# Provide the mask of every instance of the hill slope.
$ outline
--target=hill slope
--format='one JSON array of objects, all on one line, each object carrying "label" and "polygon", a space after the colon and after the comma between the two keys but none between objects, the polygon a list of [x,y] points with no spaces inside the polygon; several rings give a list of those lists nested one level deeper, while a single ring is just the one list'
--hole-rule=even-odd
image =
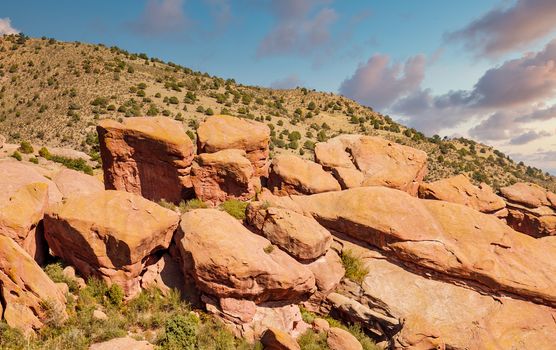
[{"label": "hill slope", "polygon": [[9,142],[29,141],[54,147],[74,148],[95,155],[97,145],[95,127],[97,120],[105,118],[117,119],[140,115],[162,115],[182,121],[192,137],[200,120],[210,114],[230,114],[266,122],[273,129],[272,152],[291,152],[311,158],[313,144],[340,133],[356,133],[381,136],[426,151],[429,156],[429,181],[465,172],[476,182],[487,182],[496,188],[520,181],[533,182],[556,191],[556,178],[544,173],[539,169],[516,163],[502,153],[488,146],[465,139],[453,139],[427,138],[421,133],[398,124],[385,116],[342,96],[299,88],[290,90],[279,90],[241,85],[232,80],[226,80],[139,54],[131,54],[118,48],[78,43],[65,43],[50,39],[30,39],[23,36],[0,36],[0,133],[6,136]]}]

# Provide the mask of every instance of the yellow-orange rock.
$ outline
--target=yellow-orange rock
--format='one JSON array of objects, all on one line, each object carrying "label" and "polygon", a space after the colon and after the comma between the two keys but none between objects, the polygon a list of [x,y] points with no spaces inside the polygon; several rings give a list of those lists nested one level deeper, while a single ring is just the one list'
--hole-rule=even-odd
[{"label": "yellow-orange rock", "polygon": [[0,160],[0,190],[0,200],[8,198],[23,186],[35,183],[45,183],[48,187],[48,199],[50,204],[59,203],[62,199],[62,195],[55,183],[43,175],[40,167],[34,165],[13,160]]},{"label": "yellow-orange rock", "polygon": [[269,328],[265,332],[261,338],[261,342],[263,345],[265,350],[300,350],[301,348],[293,338],[286,333],[279,329],[275,328]]},{"label": "yellow-orange rock", "polygon": [[226,149],[243,149],[246,153],[246,157],[250,160],[253,165],[255,176],[268,176],[269,156],[270,129],[265,124],[247,119],[243,119],[225,115],[210,116],[197,128],[197,141],[198,153],[212,153]]},{"label": "yellow-orange rock", "polygon": [[293,199],[325,227],[341,232],[379,248],[387,254],[402,260],[423,272],[435,272],[440,275],[463,281],[470,286],[496,293],[513,295],[530,300],[556,306],[556,280],[552,278],[556,272],[556,261],[549,257],[556,256],[556,246],[547,244],[513,230],[494,216],[481,213],[462,205],[440,201],[417,199],[403,192],[383,187],[362,187],[343,191],[318,194],[310,196],[293,196]]},{"label": "yellow-orange rock", "polygon": [[359,342],[352,334],[345,330],[337,327],[333,327],[328,330],[327,344],[330,350],[363,350],[362,346]]},{"label": "yellow-orange rock", "polygon": [[254,177],[253,167],[250,161],[246,157],[245,151],[237,149],[228,149],[212,153],[204,153],[196,156],[192,167],[191,178],[196,197],[206,202],[217,204],[230,199],[248,200],[254,197],[256,187],[260,187],[260,179]]},{"label": "yellow-orange rock", "polygon": [[273,159],[271,172],[269,176],[268,188],[276,194],[282,195],[297,194],[312,194],[333,191],[339,191],[341,188],[339,184],[330,173],[324,171],[321,165],[292,155],[279,155]]},{"label": "yellow-orange rock", "polygon": [[53,253],[78,269],[83,276],[97,276],[110,283],[118,283],[129,297],[139,292],[140,275],[148,264],[153,263],[154,253],[168,247],[178,223],[178,214],[143,198],[128,192],[108,190],[90,195],[70,197],[63,203],[53,207],[46,213],[44,223],[45,237]]},{"label": "yellow-orange rock", "polygon": [[[27,334],[42,327],[46,318],[53,314],[64,320],[67,316],[65,309],[65,297],[50,278],[45,274],[37,263],[17,244],[10,238],[0,234],[0,297],[2,301],[3,311],[2,317],[9,326],[20,329]],[[48,311],[45,302],[50,304]]]},{"label": "yellow-orange rock", "polygon": [[104,185],[100,180],[93,176],[77,171],[70,169],[62,169],[53,177],[53,181],[56,185],[64,197],[67,197],[75,195],[86,195],[103,191],[104,189]]},{"label": "yellow-orange rock", "polygon": [[350,135],[340,135],[324,143],[318,143],[315,148],[315,160],[329,171],[335,168],[343,168],[356,169],[363,173],[365,178],[361,186],[384,186],[403,190],[413,195],[417,194],[418,188],[427,172],[427,156],[425,152],[374,136]]},{"label": "yellow-orange rock", "polygon": [[462,204],[470,207],[476,210],[486,213],[493,213],[504,208],[505,204],[504,200],[500,197],[496,195],[488,185],[483,183],[478,187],[472,184],[465,175],[457,175],[457,176],[429,183],[422,183],[419,187],[419,197],[426,199],[433,199]]},{"label": "yellow-orange rock", "polygon": [[112,120],[102,120],[97,127],[104,172],[104,181],[106,189],[112,189],[125,191],[140,195],[154,201],[165,200],[176,203],[189,196],[191,191],[190,168],[193,158],[193,145],[180,123],[174,120],[164,117],[138,117],[126,118],[122,123]]},{"label": "yellow-orange rock", "polygon": [[270,241],[249,231],[237,220],[225,212],[214,209],[197,209],[186,213],[182,216],[179,229],[175,239],[182,258],[184,274],[194,278],[199,289],[205,293],[222,298],[231,298],[252,300],[256,302],[284,300],[293,301],[303,297],[315,290],[315,280],[313,274],[305,267],[277,247],[273,247]]}]

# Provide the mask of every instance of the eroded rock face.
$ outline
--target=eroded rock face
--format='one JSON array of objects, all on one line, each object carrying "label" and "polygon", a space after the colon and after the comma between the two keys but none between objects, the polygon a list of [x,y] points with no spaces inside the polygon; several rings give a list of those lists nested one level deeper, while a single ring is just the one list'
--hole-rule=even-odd
[{"label": "eroded rock face", "polygon": [[291,155],[279,155],[272,160],[272,169],[269,177],[268,188],[276,194],[280,195],[299,194],[312,194],[333,191],[339,191],[341,187],[331,174],[323,170],[322,166],[316,163]]},{"label": "eroded rock face", "polygon": [[[354,299],[380,315],[376,318],[370,313],[366,314],[369,320],[382,322],[383,317],[403,320],[401,328],[394,329],[395,333],[388,335],[393,338],[393,347],[401,349],[431,349],[435,348],[466,349],[550,349],[556,340],[556,325],[553,320],[556,315],[556,311],[552,308],[506,297],[493,297],[479,293],[470,289],[411,273],[401,267],[390,262],[379,253],[362,248],[354,248],[364,252],[358,254],[364,262],[369,272],[361,286],[346,286],[342,291],[344,300]],[[348,307],[343,310],[348,313],[352,310]]]},{"label": "eroded rock face", "polygon": [[298,260],[313,260],[325,254],[329,248],[332,238],[331,234],[314,219],[303,215],[291,210],[278,207],[269,206],[269,204],[264,202],[252,202],[247,209],[247,218],[249,223],[263,236]]},{"label": "eroded rock face", "polygon": [[75,195],[86,195],[104,191],[104,185],[100,180],[93,176],[85,174],[84,173],[69,169],[63,169],[54,176],[53,181],[56,185],[64,197],[67,197]]},{"label": "eroded rock face", "polygon": [[10,238],[0,234],[0,294],[3,306],[3,318],[9,326],[20,329],[25,333],[29,333],[42,327],[47,316],[47,312],[43,301],[48,301],[52,309],[63,321],[67,316],[65,310],[65,297],[50,278],[45,274],[37,263],[17,244]]},{"label": "eroded rock face", "polygon": [[201,124],[197,130],[197,141],[198,153],[212,153],[227,149],[240,149],[246,151],[246,156],[253,165],[254,172],[254,176],[268,177],[270,130],[265,124],[250,120],[224,115],[210,116]]},{"label": "eroded rock face", "polygon": [[429,183],[422,183],[419,187],[419,197],[426,199],[433,199],[462,204],[485,213],[493,213],[502,209],[506,206],[503,199],[495,194],[489,186],[483,183],[478,187],[472,184],[465,175],[459,175],[457,176]]},{"label": "eroded rock face", "polygon": [[103,164],[105,188],[110,189],[121,190],[140,195],[154,201],[165,200],[176,203],[188,196],[191,190],[190,173],[190,168],[193,158],[193,144],[179,122],[163,117],[139,117],[135,118],[127,118],[121,123],[111,120],[102,120],[97,127]]},{"label": "eroded rock face", "polygon": [[53,253],[78,269],[83,276],[98,276],[108,282],[119,284],[128,296],[134,296],[139,290],[140,275],[147,265],[154,262],[151,258],[155,252],[168,247],[178,223],[178,214],[141,197],[128,192],[109,190],[84,196],[72,196],[63,203],[51,208],[45,216],[44,223],[45,237]]},{"label": "eroded rock face", "polygon": [[213,153],[204,153],[197,156],[193,164],[191,181],[197,198],[214,204],[218,204],[229,199],[247,200],[254,197],[256,187],[260,187],[260,180],[254,177],[253,167],[250,161],[246,158],[246,154],[244,150],[234,149],[227,149]]},{"label": "eroded rock face", "polygon": [[556,195],[553,193],[535,184],[529,183],[517,183],[511,186],[501,188],[501,194],[506,199],[508,212],[506,219],[508,224],[516,230],[534,237],[541,237],[545,236],[556,235]]},{"label": "eroded rock face", "polygon": [[324,143],[318,143],[315,148],[315,160],[327,170],[338,168],[358,169],[365,177],[360,186],[384,186],[402,190],[416,196],[419,184],[427,173],[427,156],[425,152],[377,137],[357,135],[340,135]]},{"label": "eroded rock face", "polygon": [[315,280],[313,274],[305,267],[277,247],[273,247],[270,241],[249,231],[235,219],[225,212],[213,209],[199,209],[185,213],[182,217],[176,240],[182,258],[184,274],[194,278],[199,289],[204,293],[222,298],[231,298],[251,300],[256,302],[284,300],[291,301],[304,297],[315,289]]},{"label": "eroded rock face", "polygon": [[465,206],[446,202],[416,199],[403,192],[383,187],[364,187],[338,192],[325,193],[309,196],[293,196],[293,199],[324,226],[375,246],[391,256],[404,261],[423,273],[436,272],[443,278],[460,280],[472,287],[487,290],[493,293],[505,293],[526,299],[556,306],[556,282],[552,277],[556,272],[556,262],[549,257],[556,255],[555,247],[516,232],[492,215],[483,214]]}]

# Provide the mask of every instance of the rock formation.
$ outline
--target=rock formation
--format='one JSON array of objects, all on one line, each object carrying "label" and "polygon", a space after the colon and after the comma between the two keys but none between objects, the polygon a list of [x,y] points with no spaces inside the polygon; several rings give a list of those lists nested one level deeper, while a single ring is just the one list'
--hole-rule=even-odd
[{"label": "rock formation", "polygon": [[253,164],[254,172],[254,176],[259,177],[265,177],[268,175],[270,130],[265,124],[247,119],[242,119],[225,115],[210,116],[197,128],[197,143],[198,153],[212,153],[227,149],[240,149],[245,151],[247,159]]},{"label": "rock formation", "polygon": [[165,117],[137,117],[135,118],[126,118],[123,123],[112,120],[102,120],[97,127],[104,172],[104,182],[107,189],[121,190],[141,195],[146,198],[155,201],[163,199],[177,204],[191,193],[191,184],[189,176],[191,163],[193,159],[193,144],[179,122]]},{"label": "rock formation", "polygon": [[84,173],[69,169],[62,169],[52,179],[64,197],[67,197],[75,195],[86,195],[104,191],[104,185],[100,180],[93,176],[85,174]]}]

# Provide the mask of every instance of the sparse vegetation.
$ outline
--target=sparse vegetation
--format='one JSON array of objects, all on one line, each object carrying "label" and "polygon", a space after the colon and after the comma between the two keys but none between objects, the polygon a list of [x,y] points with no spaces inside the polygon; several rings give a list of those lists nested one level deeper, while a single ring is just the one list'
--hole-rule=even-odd
[{"label": "sparse vegetation", "polygon": [[357,283],[361,284],[368,272],[360,258],[356,256],[349,250],[343,250],[341,257],[342,263],[345,269],[345,277]]},{"label": "sparse vegetation", "polygon": [[249,203],[238,200],[233,199],[223,202],[220,206],[220,208],[235,218],[240,220],[244,220],[246,216],[245,212],[248,205],[248,204]]}]

